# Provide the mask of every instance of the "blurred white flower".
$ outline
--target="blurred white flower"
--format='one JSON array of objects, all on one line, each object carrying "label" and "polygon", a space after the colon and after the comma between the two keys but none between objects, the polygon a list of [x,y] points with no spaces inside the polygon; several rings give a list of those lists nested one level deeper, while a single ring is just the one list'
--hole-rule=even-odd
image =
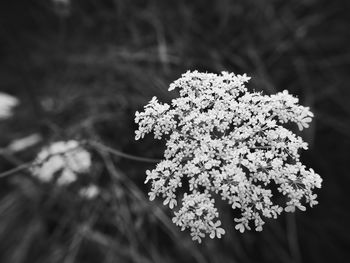
[{"label": "blurred white flower", "polygon": [[[190,229],[192,238],[200,242],[205,235],[221,237],[224,233],[214,203],[213,195],[220,195],[222,200],[227,201],[232,208],[240,210],[240,215],[235,219],[237,231],[243,232],[254,225],[255,231],[261,231],[264,223],[263,218],[276,218],[283,211],[292,212],[297,208],[303,211],[307,208],[301,203],[307,203],[311,206],[317,204],[316,196],[313,192],[315,188],[320,188],[322,180],[318,174],[301,164],[299,151],[308,147],[302,138],[282,126],[288,122],[295,123],[300,130],[308,127],[313,115],[309,108],[299,105],[297,98],[284,91],[270,96],[248,91],[245,84],[250,78],[245,75],[236,75],[232,73],[223,72],[219,75],[194,71],[183,74],[181,78],[171,84],[169,90],[179,89],[180,97],[172,100],[171,104],[159,103],[155,96],[145,107],[143,112],[136,112],[135,122],[139,125],[135,139],[137,140],[152,132],[156,140],[166,136],[167,142],[163,160],[152,170],[146,172],[146,182],[151,182],[152,186],[149,196],[151,201],[160,195],[164,199],[164,203],[172,209],[180,203],[181,207],[175,214],[173,221],[183,229]],[[285,204],[275,203],[273,196],[273,189],[286,196]],[[178,194],[184,180],[188,181],[189,189],[180,202]]]},{"label": "blurred white flower", "polygon": [[13,141],[7,146],[7,150],[11,152],[19,152],[27,149],[35,145],[41,141],[42,139],[42,137],[38,134],[32,134],[27,136]]},{"label": "blurred white flower", "polygon": [[99,195],[100,191],[100,189],[95,185],[91,184],[91,185],[84,187],[79,191],[79,195],[82,197],[90,200],[93,199]]},{"label": "blurred white flower", "polygon": [[0,120],[2,119],[6,119],[12,116],[13,115],[13,111],[12,113],[13,108],[19,104],[19,100],[16,98],[10,95],[0,92]]},{"label": "blurred white flower", "polygon": [[33,167],[32,170],[33,173],[36,177],[45,182],[49,182],[55,179],[56,174],[58,176],[57,181],[57,185],[66,185],[71,183],[77,180],[77,174],[86,172],[90,169],[91,163],[91,157],[89,152],[82,148],[79,142],[71,140],[72,141],[64,141],[56,142],[47,147],[43,148],[38,154]]}]

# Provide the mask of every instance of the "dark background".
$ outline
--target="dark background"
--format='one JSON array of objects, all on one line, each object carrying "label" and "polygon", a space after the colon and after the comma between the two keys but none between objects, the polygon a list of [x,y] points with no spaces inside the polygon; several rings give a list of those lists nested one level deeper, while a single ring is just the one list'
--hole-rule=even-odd
[{"label": "dark background", "polygon": [[[248,232],[242,234],[234,230],[232,211],[223,207],[221,213],[227,234],[221,239],[205,239],[201,246],[192,242],[187,232],[183,233],[171,223],[171,212],[158,201],[150,202],[147,198],[148,185],[143,184],[146,169],[151,169],[155,165],[124,159],[92,149],[94,166],[91,172],[75,185],[61,188],[53,185],[41,183],[24,170],[0,179],[0,262],[162,262],[350,262],[350,227],[349,195],[350,179],[348,168],[350,157],[350,98],[349,1],[333,0],[275,1],[231,0],[208,1],[204,0],[178,1],[75,0],[67,1],[30,0],[24,1],[12,0],[0,2],[0,90],[16,96],[22,101],[13,118],[0,123],[0,146],[4,148],[12,141],[34,133],[40,134],[43,139],[39,144],[14,154],[1,152],[0,169],[5,171],[33,159],[42,146],[52,141],[74,139],[94,139],[121,151],[139,156],[160,158],[164,149],[163,142],[154,140],[150,136],[138,142],[134,141],[134,112],[141,109],[154,95],[167,102],[177,94],[167,92],[169,84],[187,70],[198,70],[218,73],[223,70],[252,76],[248,87],[269,94],[286,89],[299,97],[302,105],[310,106],[315,115],[312,126],[300,135],[310,144],[310,149],[302,155],[303,162],[320,174],[324,180],[322,189],[317,191],[320,203],[314,208],[268,221],[262,233]],[[99,198],[89,201],[81,199],[77,194],[78,189],[88,181],[96,184],[104,191]]]}]

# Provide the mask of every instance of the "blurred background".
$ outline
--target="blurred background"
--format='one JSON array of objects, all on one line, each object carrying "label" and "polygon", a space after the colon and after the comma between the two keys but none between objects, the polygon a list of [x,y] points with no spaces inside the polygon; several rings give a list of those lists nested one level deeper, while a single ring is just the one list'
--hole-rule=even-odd
[{"label": "blurred background", "polygon": [[[20,102],[12,118],[0,121],[0,173],[18,167],[22,168],[7,175],[0,176],[0,263],[40,262],[158,262],[162,263],[173,262],[286,262],[350,262],[350,216],[349,195],[350,177],[347,166],[350,160],[350,52],[349,47],[350,1],[307,0],[301,1],[268,0],[264,1],[242,0],[194,0],[190,1],[144,0],[14,0],[0,2],[0,91],[15,96]],[[310,149],[302,154],[302,161],[323,177],[323,188],[318,191],[319,205],[311,209],[268,221],[263,231],[240,233],[234,229],[233,213],[224,207],[221,212],[227,234],[221,239],[206,239],[199,245],[191,240],[188,232],[182,232],[171,222],[172,212],[162,205],[161,200],[149,202],[147,194],[150,185],[144,185],[145,169],[152,169],[155,164],[122,158],[116,154],[120,152],[151,158],[161,158],[165,142],[154,141],[151,135],[140,141],[134,141],[134,112],[141,109],[154,96],[167,103],[177,94],[166,91],[169,84],[187,70],[198,70],[218,73],[223,70],[240,74],[246,73],[253,78],[247,87],[270,94],[286,89],[299,97],[302,105],[310,106],[315,115],[312,127],[299,134],[309,143]],[[111,148],[98,145],[88,147],[92,155],[93,168],[72,184],[64,187],[42,182],[31,175],[26,165],[33,160],[42,147],[53,141],[72,140],[95,140]],[[81,195],[82,186],[93,185],[99,188],[95,194]]]}]

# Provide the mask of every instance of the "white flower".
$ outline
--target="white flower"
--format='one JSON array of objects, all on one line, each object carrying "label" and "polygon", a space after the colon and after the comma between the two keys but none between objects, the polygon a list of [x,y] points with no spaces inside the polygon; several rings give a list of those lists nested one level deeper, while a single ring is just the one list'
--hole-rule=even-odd
[{"label": "white flower", "polygon": [[[295,123],[299,129],[307,128],[312,119],[313,115],[309,108],[298,105],[298,99],[285,91],[269,96],[254,92],[249,93],[245,85],[250,78],[245,75],[236,75],[232,73],[222,72],[221,75],[188,71],[170,85],[169,90],[179,90],[180,97],[172,100],[171,104],[160,104],[155,96],[145,107],[144,112],[136,112],[135,122],[139,125],[135,139],[143,138],[147,133],[153,133],[156,139],[166,138],[166,148],[163,160],[152,170],[147,172],[146,182],[151,182],[150,201],[160,195],[171,209],[176,207],[179,199],[179,189],[184,181],[188,181],[189,189],[184,195],[180,206],[175,213],[173,220],[182,230],[189,229],[193,240],[200,242],[207,234],[212,238],[224,235],[212,195],[216,194],[229,203],[233,209],[239,209],[241,213],[240,217],[234,219],[238,231],[250,230],[250,225],[254,225],[255,231],[261,231],[264,223],[264,218],[276,218],[283,211],[292,212],[297,208],[303,211],[307,208],[302,203],[307,203],[311,206],[317,204],[316,196],[313,192],[315,188],[321,188],[322,178],[311,169],[307,169],[299,161],[299,151],[307,148],[307,143],[283,126],[286,122]],[[285,204],[275,204],[272,198],[272,189],[277,189],[285,197]]]},{"label": "white flower", "polygon": [[79,191],[79,195],[84,198],[89,200],[93,199],[99,195],[100,191],[100,189],[95,185],[92,184],[83,188]]},{"label": "white flower", "polygon": [[19,152],[31,147],[35,145],[41,141],[42,139],[42,137],[38,134],[32,134],[25,137],[12,141],[7,147],[8,151],[13,152]]},{"label": "white flower", "polygon": [[[55,179],[58,185],[66,185],[71,183],[77,180],[77,174],[82,173],[88,172],[90,168],[91,164],[91,157],[89,152],[88,152],[80,146],[79,142],[71,140],[72,141],[64,141],[56,142],[47,147],[43,148],[39,153],[34,163],[34,167],[32,169],[33,175],[45,182],[49,182]],[[56,179],[55,176],[59,176]]]},{"label": "white flower", "polygon": [[13,108],[19,104],[19,100],[16,98],[10,95],[0,92],[0,120],[2,119],[6,119],[12,116],[13,114],[12,112]]},{"label": "white flower", "polygon": [[[214,200],[209,196],[211,195],[200,193],[195,191],[189,195],[185,194],[182,203],[182,208],[177,212],[175,212],[175,217],[173,218],[173,222],[184,230],[188,227],[190,229],[192,238],[200,242],[203,237],[205,237],[205,234],[209,234],[211,238],[217,237],[219,238],[226,232],[221,228],[219,227],[221,224],[220,220],[217,220],[218,214],[217,210],[214,206]],[[216,221],[214,224],[214,220]]]}]

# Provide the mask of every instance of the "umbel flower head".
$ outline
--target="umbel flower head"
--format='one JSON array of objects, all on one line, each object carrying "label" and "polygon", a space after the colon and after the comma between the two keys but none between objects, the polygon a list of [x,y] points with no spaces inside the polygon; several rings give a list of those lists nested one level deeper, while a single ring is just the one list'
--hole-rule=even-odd
[{"label": "umbel flower head", "polygon": [[[220,197],[233,208],[240,210],[240,217],[233,219],[236,223],[235,228],[241,232],[252,227],[257,231],[261,231],[265,218],[277,218],[283,211],[294,212],[296,208],[305,211],[305,204],[312,206],[317,204],[314,188],[321,188],[322,178],[311,169],[307,169],[300,161],[299,149],[307,149],[307,143],[283,125],[287,123],[295,123],[300,130],[308,127],[313,115],[309,108],[298,105],[298,99],[285,91],[270,96],[248,91],[245,84],[250,78],[245,75],[237,75],[223,71],[220,75],[188,71],[170,85],[169,90],[179,89],[180,98],[172,100],[171,105],[159,103],[155,96],[145,107],[143,112],[136,112],[135,122],[139,125],[136,135],[136,141],[152,131],[155,139],[167,138],[164,160],[160,161],[153,170],[147,172],[146,182],[151,182],[150,201],[157,196],[164,198],[164,204],[173,209],[180,204],[174,215],[173,222],[183,230],[189,229],[193,239],[199,242],[207,235],[220,238],[225,232],[221,225],[218,212],[214,205],[214,197]],[[284,198],[284,203],[276,203],[273,192],[279,192]],[[188,189],[180,189],[184,181],[187,181]]]}]

